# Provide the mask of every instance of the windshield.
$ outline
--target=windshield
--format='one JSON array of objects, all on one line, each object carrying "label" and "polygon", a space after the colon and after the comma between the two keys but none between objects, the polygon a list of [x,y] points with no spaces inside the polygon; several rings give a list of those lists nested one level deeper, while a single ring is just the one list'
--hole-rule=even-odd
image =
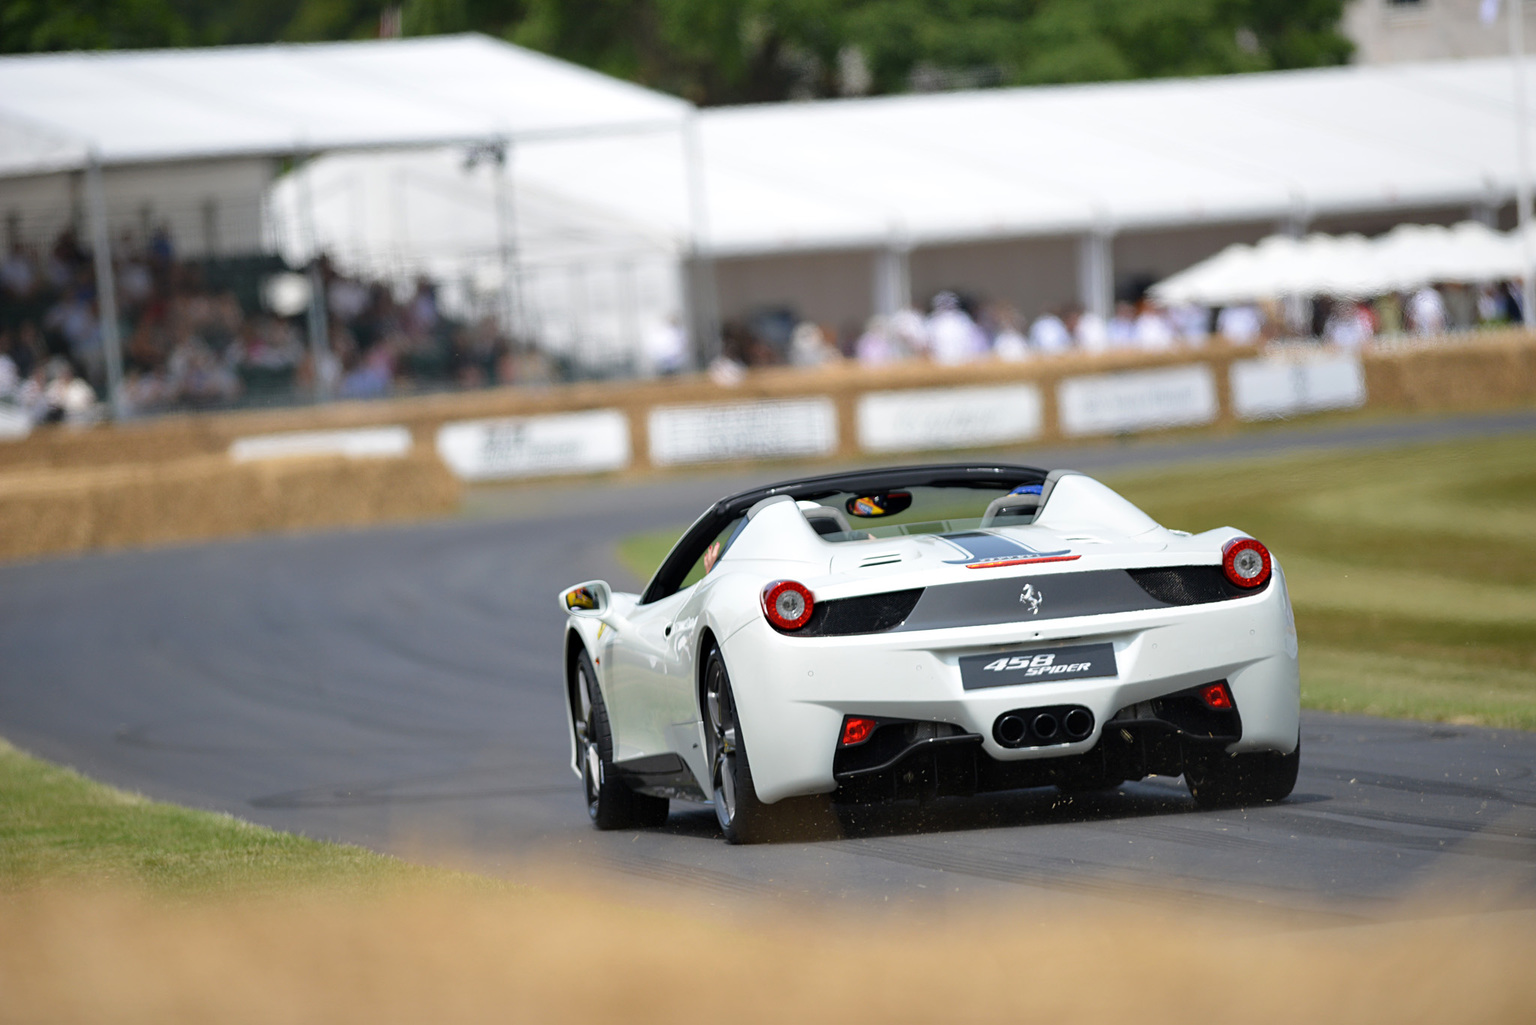
[{"label": "windshield", "polygon": [[[842,492],[818,498],[815,503],[801,502],[808,521],[825,540],[834,542],[874,539],[917,534],[945,534],[968,531],[991,525],[1010,525],[1029,522],[1037,508],[1039,485],[1018,489],[995,487],[922,486],[878,493]],[[995,504],[1006,506],[1006,510],[994,508]]]}]

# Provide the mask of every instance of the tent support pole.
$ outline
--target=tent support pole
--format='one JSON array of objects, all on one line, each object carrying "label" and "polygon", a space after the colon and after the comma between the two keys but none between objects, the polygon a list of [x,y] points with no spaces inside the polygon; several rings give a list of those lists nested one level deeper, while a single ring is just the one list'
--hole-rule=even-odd
[{"label": "tent support pole", "polygon": [[1113,311],[1113,275],[1112,233],[1103,229],[1095,229],[1080,237],[1078,245],[1079,266],[1078,270],[1079,302],[1083,309],[1107,321]]},{"label": "tent support pole", "polygon": [[311,356],[313,397],[318,401],[326,397],[322,369],[326,355],[330,350],[328,336],[327,300],[324,277],[320,267],[321,249],[318,235],[313,197],[313,187],[310,177],[313,165],[298,168],[301,193],[301,207],[310,250],[310,264],[308,270],[311,291],[307,322]]},{"label": "tent support pole", "polygon": [[699,136],[697,111],[690,111],[684,122],[682,131],[689,221],[689,240],[685,279],[688,293],[685,297],[686,319],[697,366],[707,366],[720,352],[720,337],[717,291],[713,260],[707,249],[708,226],[702,146]]},{"label": "tent support pole", "polygon": [[515,183],[512,178],[513,145],[509,139],[500,141],[494,150],[493,195],[495,206],[498,256],[502,285],[503,323],[509,336],[520,340],[523,331],[520,297],[518,293],[515,194]]},{"label": "tent support pole", "polygon": [[1529,161],[1529,147],[1524,74],[1524,0],[1510,0],[1508,18],[1514,94],[1515,128],[1517,155],[1517,180],[1516,187],[1518,228],[1521,239],[1522,265],[1522,313],[1523,325],[1527,331],[1536,329],[1536,276],[1531,271],[1536,261],[1530,231],[1532,195]]},{"label": "tent support pole", "polygon": [[114,418],[121,420],[127,416],[126,398],[123,392],[123,363],[105,193],[99,154],[92,150],[89,157],[86,180],[93,247],[100,332],[106,366],[108,401]]},{"label": "tent support pole", "polygon": [[911,305],[910,246],[899,239],[893,239],[875,253],[874,287],[875,315],[889,316]]}]

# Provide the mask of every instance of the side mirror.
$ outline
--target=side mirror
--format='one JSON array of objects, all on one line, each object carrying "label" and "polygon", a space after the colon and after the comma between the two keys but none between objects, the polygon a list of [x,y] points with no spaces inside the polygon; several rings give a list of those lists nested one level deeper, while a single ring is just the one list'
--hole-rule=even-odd
[{"label": "side mirror", "polygon": [[602,618],[612,606],[612,594],[610,586],[604,581],[594,580],[575,585],[561,592],[558,598],[562,610],[572,615]]}]

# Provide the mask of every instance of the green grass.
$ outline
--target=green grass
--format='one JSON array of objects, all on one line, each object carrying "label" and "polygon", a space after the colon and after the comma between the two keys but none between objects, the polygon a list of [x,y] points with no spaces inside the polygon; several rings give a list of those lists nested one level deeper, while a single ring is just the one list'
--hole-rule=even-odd
[{"label": "green grass", "polygon": [[[1303,704],[1324,710],[1536,729],[1536,439],[1519,436],[1392,449],[1252,458],[1107,475],[1103,478],[1165,525],[1194,532],[1229,525],[1251,533],[1269,546],[1285,568],[1301,636]],[[682,530],[637,534],[619,542],[618,558],[638,579],[646,579]]]},{"label": "green grass", "polygon": [[231,816],[160,803],[91,780],[71,770],[35,759],[0,739],[0,891],[45,881],[74,880],[131,887],[180,897],[233,892],[279,892],[302,888],[354,890],[457,877],[454,873],[419,867],[355,846],[317,841],[243,822]]},{"label": "green grass", "polygon": [[1263,540],[1282,562],[1291,591],[1301,641],[1303,704],[1325,710],[1536,729],[1536,442],[1527,436],[1360,452],[1316,454],[1114,476],[1109,482],[1167,526],[1195,531],[1233,525]]},{"label": "green grass", "polygon": [[685,529],[685,525],[679,527],[639,533],[622,538],[617,545],[617,556],[622,566],[632,574],[636,581],[647,582]]}]

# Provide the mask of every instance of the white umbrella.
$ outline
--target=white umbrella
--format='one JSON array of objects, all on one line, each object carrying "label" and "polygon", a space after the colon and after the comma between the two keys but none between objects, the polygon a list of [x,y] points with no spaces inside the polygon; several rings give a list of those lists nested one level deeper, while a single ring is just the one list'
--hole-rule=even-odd
[{"label": "white umbrella", "polygon": [[1216,305],[1289,295],[1324,295],[1359,298],[1395,291],[1409,291],[1434,282],[1476,283],[1520,277],[1523,256],[1517,233],[1501,234],[1476,222],[1463,222],[1451,228],[1437,225],[1401,225],[1372,240],[1357,234],[1338,236],[1313,234],[1301,239],[1272,235],[1251,246],[1238,244],[1153,286],[1149,293],[1160,302],[1171,304],[1193,302]]}]

